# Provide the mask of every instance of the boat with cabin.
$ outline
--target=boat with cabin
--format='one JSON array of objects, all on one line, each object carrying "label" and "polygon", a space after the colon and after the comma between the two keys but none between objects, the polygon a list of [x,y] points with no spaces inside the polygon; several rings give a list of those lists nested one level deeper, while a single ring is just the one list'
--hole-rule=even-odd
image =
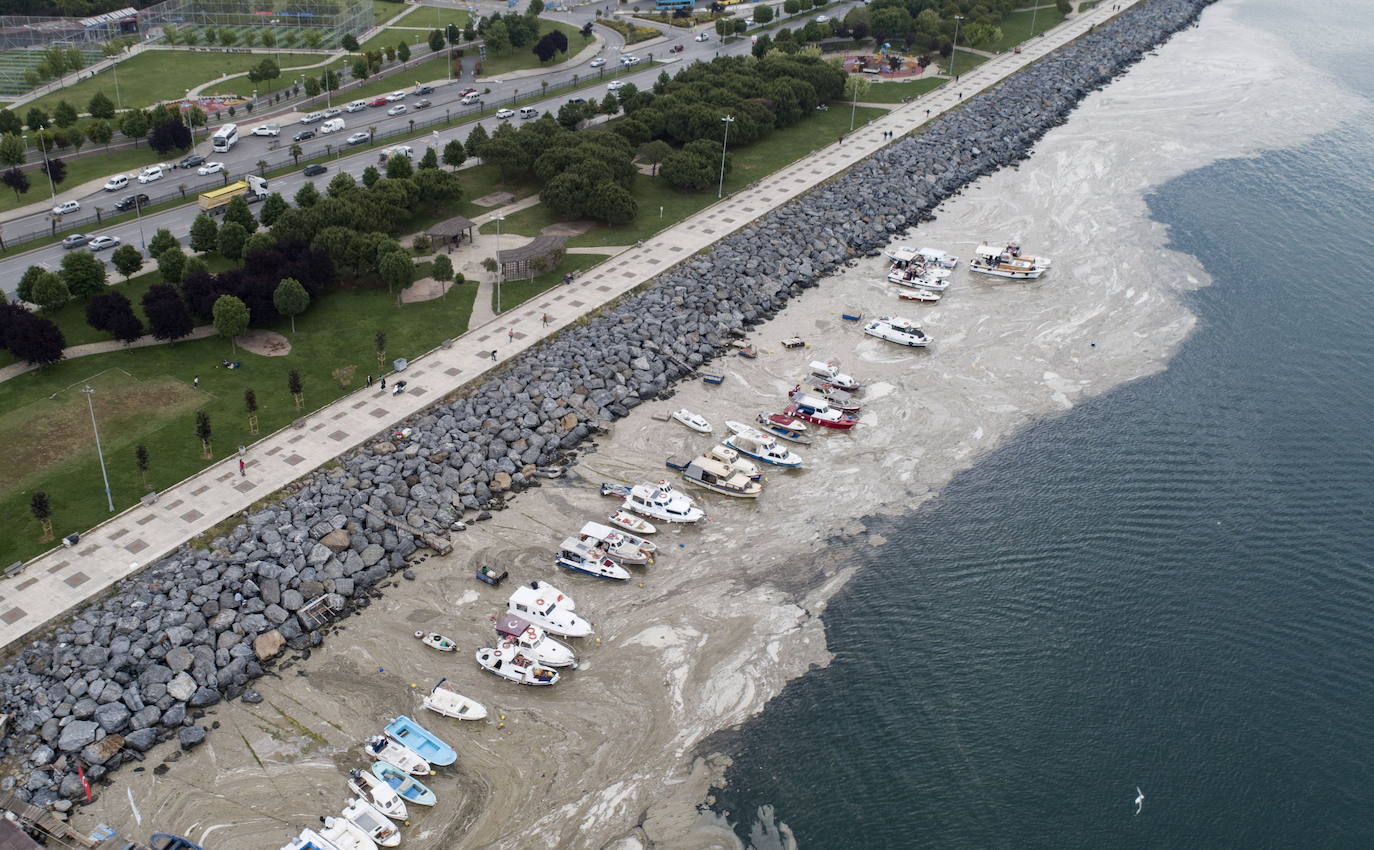
[{"label": "boat with cabin", "polygon": [[587,542],[574,537],[568,537],[563,540],[555,557],[555,565],[573,571],[600,578],[621,581],[627,581],[630,577],[629,572],[610,558],[600,549],[590,545]]},{"label": "boat with cabin", "polygon": [[763,485],[715,458],[703,455],[692,460],[682,474],[687,482],[719,494],[741,498],[756,498],[763,492]]},{"label": "boat with cabin", "polygon": [[657,529],[651,523],[624,510],[617,510],[608,517],[608,522],[617,527],[639,535],[656,533]]},{"label": "boat with cabin", "polygon": [[763,433],[749,425],[733,421],[727,421],[726,425],[734,432],[726,441],[726,445],[744,454],[769,464],[787,468],[799,468],[802,464],[802,457],[781,446],[774,436]]},{"label": "boat with cabin", "polygon": [[394,847],[399,845],[401,840],[400,830],[387,816],[361,798],[350,798],[342,812],[342,816],[364,831],[377,845],[384,847]]},{"label": "boat with cabin", "polygon": [[685,408],[681,408],[671,414],[672,418],[691,429],[700,433],[712,433],[712,426],[705,418]]},{"label": "boat with cabin", "polygon": [[784,415],[807,423],[838,430],[847,430],[853,428],[858,423],[859,419],[851,414],[845,413],[822,402],[818,404],[806,404],[795,402],[784,409]]},{"label": "boat with cabin", "polygon": [[800,420],[782,414],[772,413],[759,413],[755,420],[761,430],[781,439],[801,445],[811,445],[811,440],[805,436],[806,424]]},{"label": "boat with cabin", "polygon": [[535,686],[550,686],[558,682],[560,674],[552,668],[541,665],[508,642],[506,648],[494,647],[479,649],[475,655],[476,661],[482,669],[519,684]]},{"label": "boat with cabin", "polygon": [[737,451],[722,444],[718,444],[702,454],[703,456],[713,459],[756,481],[762,478],[762,469],[756,464],[740,456]]},{"label": "boat with cabin", "polygon": [[901,291],[896,293],[899,300],[921,303],[936,303],[942,298],[941,293],[926,289],[914,289],[907,291]]},{"label": "boat with cabin", "polygon": [[408,810],[404,802],[390,786],[370,773],[359,769],[351,769],[348,774],[347,785],[362,800],[386,816],[394,820],[405,821],[408,816]]},{"label": "boat with cabin", "polygon": [[589,521],[583,525],[579,533],[580,539],[601,549],[610,558],[622,564],[645,565],[652,561],[656,546],[648,541],[626,531],[621,531],[600,523]]},{"label": "boat with cabin", "polygon": [[809,365],[811,374],[844,391],[854,393],[862,389],[862,383],[852,376],[840,371],[836,362],[830,362],[812,361]]},{"label": "boat with cabin", "polygon": [[800,395],[809,395],[813,397],[823,399],[831,406],[848,413],[856,413],[862,408],[862,403],[855,399],[853,394],[840,389],[816,376],[806,376],[804,380],[789,392],[789,397]]},{"label": "boat with cabin", "polygon": [[940,250],[926,247],[916,249],[916,255],[927,265],[947,269],[954,269],[959,261],[958,257]]},{"label": "boat with cabin", "polygon": [[372,759],[387,761],[413,774],[422,776],[432,774],[433,770],[429,761],[414,751],[385,735],[375,735],[365,740],[363,744],[364,749]]},{"label": "boat with cabin", "polygon": [[440,715],[461,720],[484,720],[488,715],[487,709],[480,703],[459,693],[446,678],[439,680],[422,702],[423,708]]},{"label": "boat with cabin", "polygon": [[438,766],[452,765],[456,760],[456,752],[437,736],[407,716],[401,714],[386,725],[384,731],[388,737],[413,751],[433,765]]},{"label": "boat with cabin", "polygon": [[339,850],[377,850],[377,844],[369,834],[347,819],[340,817],[327,816],[322,819],[322,827],[318,832],[320,837]]},{"label": "boat with cabin", "polygon": [[371,767],[372,774],[386,784],[409,805],[434,806],[437,801],[436,795],[427,786],[396,766],[384,761],[376,761]]},{"label": "boat with cabin", "polygon": [[543,664],[555,667],[577,667],[576,653],[567,645],[548,636],[545,631],[527,620],[513,613],[507,612],[498,619],[495,630],[503,640],[512,642],[527,654]]},{"label": "boat with cabin", "polygon": [[622,508],[650,518],[672,523],[695,523],[705,518],[705,512],[695,504],[691,497],[675,489],[664,480],[655,484],[645,483],[632,486],[622,504]]},{"label": "boat with cabin", "polygon": [[933,340],[922,331],[918,323],[899,317],[882,317],[871,322],[865,326],[864,333],[894,343],[910,347],[928,347]]},{"label": "boat with cabin", "polygon": [[302,830],[300,834],[282,846],[281,850],[342,850],[340,848],[325,839],[313,829],[307,828]]},{"label": "boat with cabin", "polygon": [[1020,243],[1013,241],[1000,249],[988,244],[979,245],[969,265],[970,270],[978,273],[1012,279],[1031,280],[1040,278],[1052,265],[1052,259],[1045,257],[1039,257],[1022,254]]},{"label": "boat with cabin", "polygon": [[508,601],[508,611],[555,635],[566,637],[585,637],[593,634],[592,624],[575,613],[574,600],[547,582],[535,581],[515,589]]}]

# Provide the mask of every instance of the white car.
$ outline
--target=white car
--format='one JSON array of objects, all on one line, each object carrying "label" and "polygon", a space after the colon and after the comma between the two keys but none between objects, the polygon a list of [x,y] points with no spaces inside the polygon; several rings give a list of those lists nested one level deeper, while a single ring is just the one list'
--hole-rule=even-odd
[{"label": "white car", "polygon": [[326,119],[334,118],[342,114],[343,110],[340,108],[328,108],[322,112]]},{"label": "white car", "polygon": [[368,105],[366,101],[360,100],[349,103],[345,108],[345,112],[353,113],[367,109]]},{"label": "white car", "polygon": [[115,247],[120,244],[120,240],[116,237],[105,235],[93,237],[86,245],[93,252]]},{"label": "white car", "polygon": [[604,66],[606,64],[606,60],[601,57],[597,57],[590,62],[590,67],[596,68]]},{"label": "white car", "polygon": [[280,129],[279,125],[273,124],[258,126],[252,130],[252,135],[257,136],[270,136],[274,137],[279,135]]},{"label": "white car", "polygon": [[820,24],[827,23],[830,19],[825,15],[820,15],[814,18],[814,23]]},{"label": "white car", "polygon": [[391,116],[395,116],[404,114],[408,111],[408,107],[404,104],[398,104],[387,110],[387,115]]},{"label": "white car", "polygon": [[703,32],[698,34],[693,39],[698,42],[704,42],[710,40],[710,36],[707,32]]},{"label": "white car", "polygon": [[103,186],[104,191],[111,192],[120,190],[128,186],[130,181],[128,176],[124,175],[121,175],[110,178]]},{"label": "white car", "polygon": [[154,165],[146,168],[140,173],[137,179],[140,184],[144,184],[156,181],[162,179],[164,175],[163,167],[160,165]]},{"label": "white car", "polygon": [[514,111],[508,108],[503,108],[496,111],[495,116],[498,119],[507,119],[511,118],[515,115]]},{"label": "white car", "polygon": [[618,91],[626,85],[625,81],[621,80],[614,80],[607,84],[607,90],[613,92]]},{"label": "white car", "polygon": [[385,96],[385,100],[389,102],[395,102],[403,100],[407,95],[407,93],[403,91],[395,91]]},{"label": "white car", "polygon": [[383,155],[389,159],[394,156],[398,156],[413,157],[413,148],[408,145],[397,145],[384,151]]},{"label": "white car", "polygon": [[753,27],[755,24],[755,20],[751,17],[745,18],[745,23],[746,27]]},{"label": "white car", "polygon": [[371,136],[369,133],[360,131],[352,134],[346,139],[346,143],[350,145],[357,145],[366,143],[371,140]]},{"label": "white car", "polygon": [[300,119],[300,124],[309,124],[318,122],[324,119],[323,112],[312,112],[307,114]]},{"label": "white car", "polygon": [[54,215],[62,215],[78,211],[80,207],[79,201],[69,200],[60,203],[52,208],[51,213]]},{"label": "white car", "polygon": [[639,64],[641,60],[636,56],[631,54],[620,57],[621,64],[628,67]]},{"label": "white car", "polygon": [[460,101],[461,105],[471,105],[480,102],[481,98],[480,93],[474,92],[463,95]]},{"label": "white car", "polygon": [[223,162],[210,161],[206,163],[199,168],[197,172],[199,176],[207,176],[213,174],[222,172],[226,169]]}]

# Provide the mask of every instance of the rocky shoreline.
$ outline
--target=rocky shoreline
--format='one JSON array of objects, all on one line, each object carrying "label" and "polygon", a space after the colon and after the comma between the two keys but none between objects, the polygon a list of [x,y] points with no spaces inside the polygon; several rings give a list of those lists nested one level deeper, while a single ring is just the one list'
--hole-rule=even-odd
[{"label": "rocky shoreline", "polygon": [[1211,0],[1150,0],[926,127],[922,134],[905,139],[660,277],[656,283],[529,352],[466,397],[439,406],[405,424],[414,430],[405,441],[377,441],[306,478],[281,504],[255,513],[207,553],[184,549],[126,582],[115,594],[79,613],[51,636],[25,647],[0,673],[0,701],[13,718],[0,752],[15,770],[2,784],[35,804],[65,808],[84,794],[76,763],[95,781],[169,737],[188,750],[206,740],[203,710],[223,699],[259,700],[250,685],[285,645],[299,650],[321,643],[321,631],[306,631],[297,612],[318,597],[335,612],[364,607],[384,578],[401,569],[421,545],[409,532],[391,529],[374,511],[442,535],[457,527],[464,512],[497,508],[513,493],[538,484],[539,468],[563,463],[593,433],[596,421],[618,419],[645,400],[664,397],[674,383],[728,349],[731,340],[767,319],[829,271],[875,250],[931,214],[936,205],[978,177],[1018,161],[1089,92],[1098,89],[1173,32],[1190,24]]}]

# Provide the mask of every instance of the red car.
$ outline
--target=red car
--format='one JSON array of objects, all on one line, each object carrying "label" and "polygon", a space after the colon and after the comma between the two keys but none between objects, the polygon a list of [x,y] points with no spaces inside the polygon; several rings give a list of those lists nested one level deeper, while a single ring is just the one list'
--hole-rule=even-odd
[{"label": "red car", "polygon": [[375,107],[380,107],[387,106],[389,103],[385,97],[380,97],[370,102],[368,106]]}]

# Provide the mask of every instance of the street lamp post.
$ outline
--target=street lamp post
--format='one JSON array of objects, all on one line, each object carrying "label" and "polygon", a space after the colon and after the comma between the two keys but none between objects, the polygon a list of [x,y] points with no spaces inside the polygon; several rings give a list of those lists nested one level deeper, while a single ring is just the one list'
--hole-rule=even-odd
[{"label": "street lamp post", "polygon": [[726,155],[726,150],[728,142],[728,133],[729,127],[735,120],[734,116],[726,115],[721,120],[725,125],[725,127],[722,144],[722,154],[719,185],[718,188],[718,199],[723,198],[723,184]]},{"label": "street lamp post", "polygon": [[136,212],[136,218],[138,222],[138,226],[140,231],[140,240],[143,252],[147,253],[147,245],[141,218],[141,209],[142,201],[137,190],[134,196]]},{"label": "street lamp post", "polygon": [[498,315],[501,311],[501,287],[503,276],[504,267],[500,257],[500,233],[501,223],[504,219],[504,215],[496,215],[494,219],[496,223],[496,263],[498,267],[496,283],[496,312]]},{"label": "street lamp post", "polygon": [[115,509],[103,457],[98,429],[93,407],[93,397],[94,389],[87,385],[80,391],[87,396],[93,430],[97,447],[97,452],[100,463],[109,512],[113,513]]},{"label": "street lamp post", "polygon": [[859,89],[858,78],[850,78],[853,80],[852,89],[851,114],[851,124],[849,130],[852,134],[856,119],[857,94]]},{"label": "street lamp post", "polygon": [[114,76],[114,80],[116,91],[116,99],[118,107],[122,108],[122,97],[121,99],[118,78],[118,66],[119,62],[116,60],[112,65]]},{"label": "street lamp post", "polygon": [[965,18],[956,14],[954,17],[956,24],[950,60],[950,78],[957,81],[957,76],[955,73],[955,65],[957,57],[957,39],[960,22]]},{"label": "street lamp post", "polygon": [[[48,166],[48,160],[46,148],[42,142],[42,137],[38,135],[38,143],[43,156],[45,165],[44,170],[48,177],[50,184],[50,190],[53,198],[55,201],[55,184],[53,181],[50,169]],[[24,142],[26,147],[27,139],[27,134],[22,134],[21,138]]]},{"label": "street lamp post", "polygon": [[1032,6],[1032,19],[1030,31],[1030,37],[1034,37],[1036,35],[1035,28],[1036,13],[1038,10],[1038,5],[1034,4]]}]

